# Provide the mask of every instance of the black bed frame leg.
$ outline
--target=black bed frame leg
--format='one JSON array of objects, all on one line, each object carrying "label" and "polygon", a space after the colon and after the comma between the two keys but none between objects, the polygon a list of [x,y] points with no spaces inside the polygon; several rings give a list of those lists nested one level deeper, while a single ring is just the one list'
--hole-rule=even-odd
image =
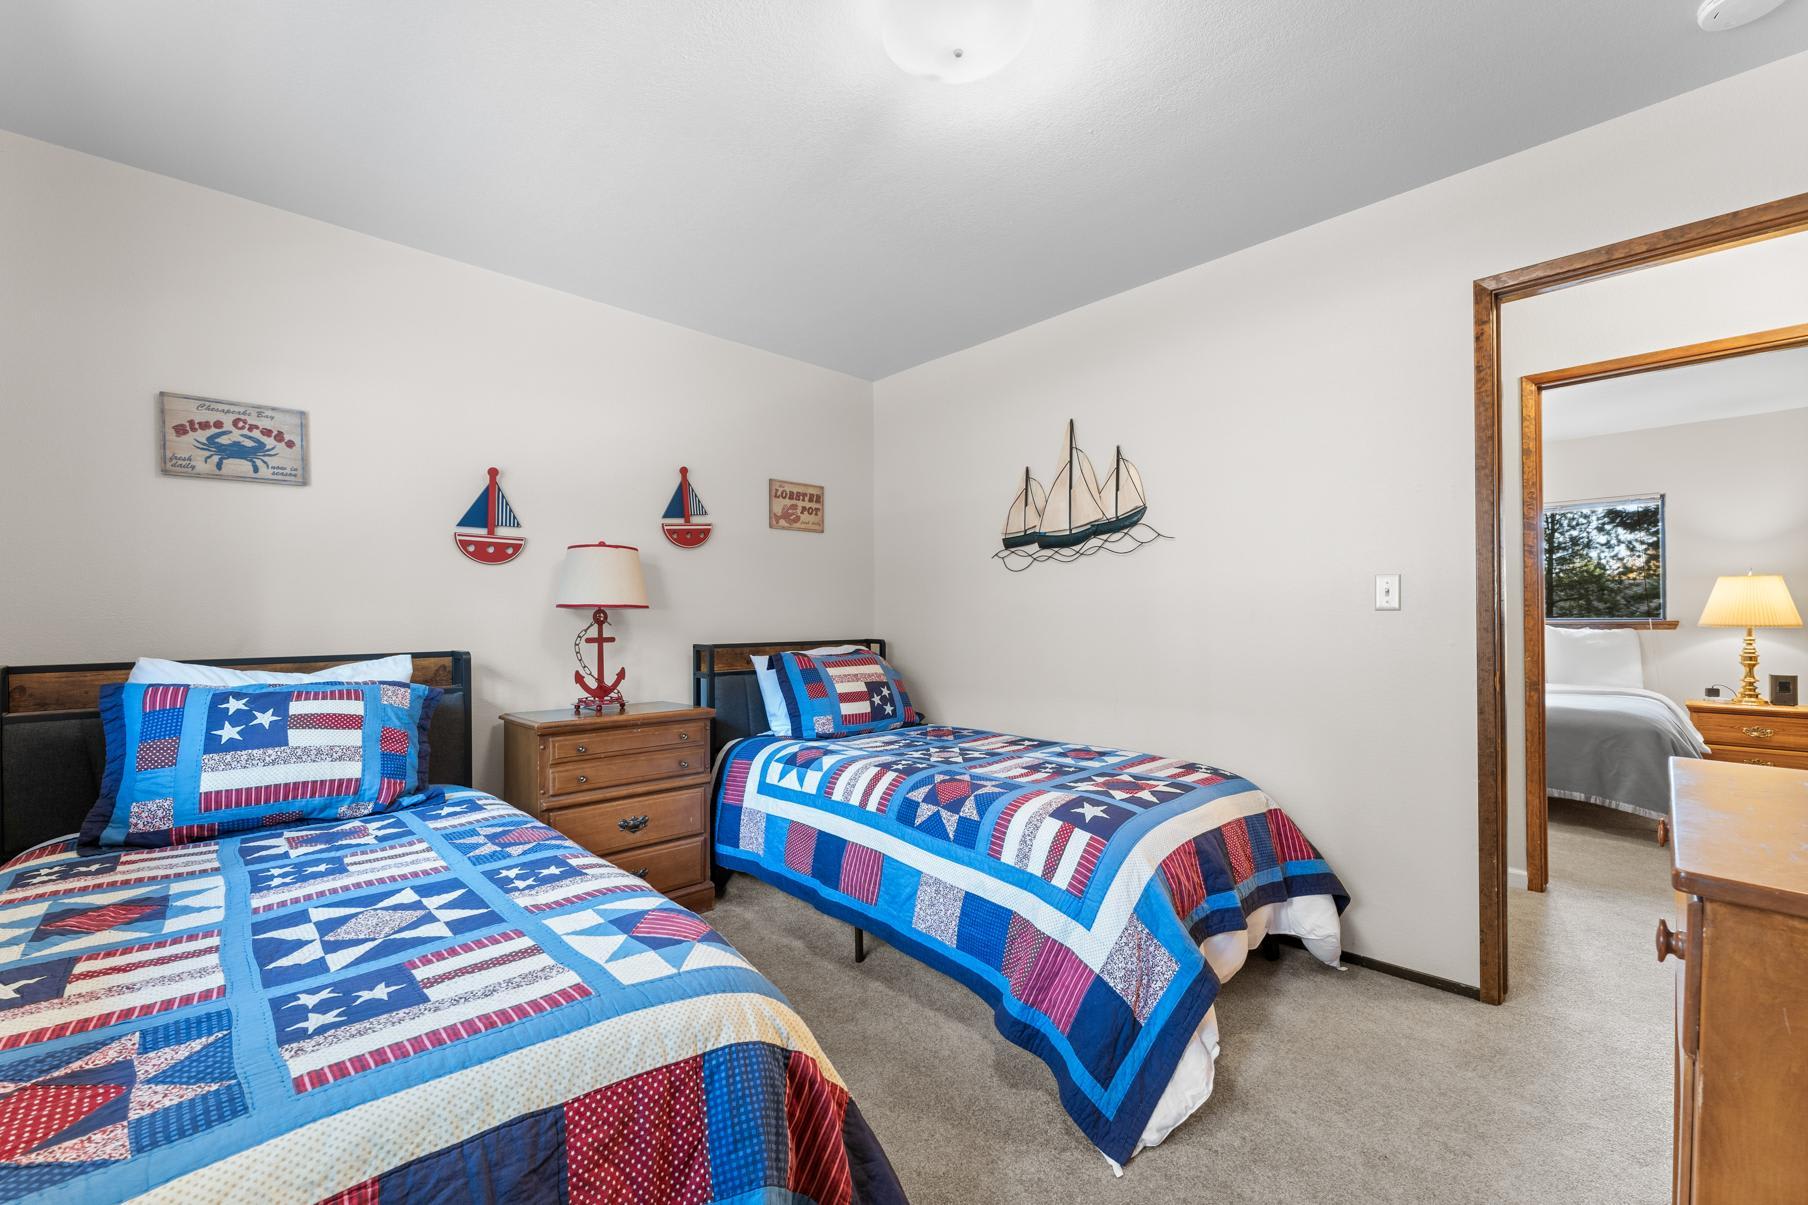
[{"label": "black bed frame leg", "polygon": [[712,866],[711,877],[715,892],[715,896],[719,899],[725,896],[731,876],[733,872],[720,866]]},{"label": "black bed frame leg", "polygon": [[863,930],[857,927],[854,929],[855,947],[855,963],[864,962],[867,956],[864,940],[865,935]]},{"label": "black bed frame leg", "polygon": [[1281,955],[1281,944],[1277,936],[1273,934],[1269,934],[1264,937],[1259,946],[1263,958],[1267,961],[1273,962],[1279,960]]}]

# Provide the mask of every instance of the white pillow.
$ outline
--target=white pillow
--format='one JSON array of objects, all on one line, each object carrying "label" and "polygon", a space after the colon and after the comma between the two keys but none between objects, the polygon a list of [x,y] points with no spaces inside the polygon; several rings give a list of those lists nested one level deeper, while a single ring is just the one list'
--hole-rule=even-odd
[{"label": "white pillow", "polygon": [[[776,670],[771,665],[771,657],[767,655],[753,655],[748,658],[755,673],[767,714],[770,734],[791,737],[789,716],[780,687]],[[867,650],[865,645],[841,645],[802,650],[811,654],[836,654]]]},{"label": "white pillow", "polygon": [[1644,689],[1640,644],[1634,629],[1563,628],[1547,625],[1545,629],[1546,681],[1553,684]]},{"label": "white pillow", "polygon": [[155,658],[138,658],[128,677],[127,682],[224,687],[235,687],[262,683],[275,684],[297,684],[322,681],[375,681],[408,682],[412,680],[412,658],[404,653],[370,660],[345,664],[307,674],[253,671],[188,663]]}]

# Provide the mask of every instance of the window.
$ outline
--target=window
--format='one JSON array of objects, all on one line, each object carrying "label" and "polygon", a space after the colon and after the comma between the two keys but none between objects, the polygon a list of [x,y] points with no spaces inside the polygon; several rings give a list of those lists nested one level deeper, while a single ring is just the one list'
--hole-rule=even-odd
[{"label": "window", "polygon": [[1664,620],[1666,613],[1664,566],[1664,497],[1657,495],[1547,505],[1544,512],[1544,564],[1546,616],[1553,620]]}]

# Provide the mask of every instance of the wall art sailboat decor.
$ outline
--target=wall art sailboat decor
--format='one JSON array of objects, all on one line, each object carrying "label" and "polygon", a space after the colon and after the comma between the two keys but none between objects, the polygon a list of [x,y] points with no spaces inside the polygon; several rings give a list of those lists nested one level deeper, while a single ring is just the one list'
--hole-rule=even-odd
[{"label": "wall art sailboat decor", "polygon": [[1099,552],[1128,553],[1158,539],[1169,538],[1146,522],[1147,500],[1140,473],[1117,446],[1104,482],[1100,484],[1089,456],[1077,446],[1074,422],[1068,421],[1061,460],[1046,491],[1026,466],[1004,522],[1001,549],[993,555],[1014,573],[1048,560],[1067,562]]},{"label": "wall art sailboat decor", "polygon": [[521,522],[498,484],[499,469],[490,467],[487,484],[457,523],[454,535],[455,544],[467,558],[484,565],[499,565],[515,561],[527,541],[522,537],[499,534],[499,529],[518,530]]},{"label": "wall art sailboat decor", "polygon": [[696,548],[706,542],[713,530],[706,517],[708,513],[689,480],[687,467],[681,466],[679,484],[662,517],[662,531],[669,542],[680,548]]}]

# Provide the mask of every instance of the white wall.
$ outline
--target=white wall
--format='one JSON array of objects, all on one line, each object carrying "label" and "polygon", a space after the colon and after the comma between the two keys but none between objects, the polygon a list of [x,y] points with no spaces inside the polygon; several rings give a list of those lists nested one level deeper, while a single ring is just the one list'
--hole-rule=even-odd
[{"label": "white wall", "polygon": [[[1557,501],[1662,493],[1666,498],[1665,571],[1669,618],[1681,621],[1678,629],[1639,632],[1647,687],[1681,702],[1701,696],[1707,683],[1738,685],[1741,632],[1699,627],[1696,623],[1717,576],[1752,571],[1781,573],[1803,607],[1808,601],[1808,408],[1769,414],[1631,431],[1575,440],[1547,441],[1543,449],[1546,500]],[[1760,690],[1768,673],[1808,674],[1808,629],[1760,631]],[[1546,393],[1547,408],[1561,404],[1561,390]]]},{"label": "white wall", "polygon": [[[1502,319],[1502,378],[1510,390],[1502,407],[1503,512],[1502,575],[1505,594],[1509,865],[1522,871],[1525,864],[1525,822],[1520,487],[1520,424],[1518,381],[1524,375],[1808,322],[1808,233],[1801,233],[1681,261],[1507,304]],[[1808,189],[1808,174],[1794,186],[1775,189],[1776,197]],[[1739,95],[1722,97],[1709,88],[1719,101],[1739,104]],[[1808,86],[1808,73],[1798,70],[1792,78]],[[1784,65],[1808,62],[1800,55]],[[1752,75],[1728,83],[1750,82]]]},{"label": "white wall", "polygon": [[[1214,760],[1242,771],[1276,796],[1332,861],[1357,899],[1347,916],[1349,947],[1362,953],[1472,984],[1478,982],[1471,282],[1481,276],[1808,189],[1808,157],[1782,153],[1773,123],[1727,123],[1725,113],[1808,110],[1808,58],[1799,56],[1081,309],[877,383],[877,621],[927,705],[937,716],[1053,736],[1072,735]],[[1103,556],[1011,576],[989,559],[1016,477],[1027,462],[1047,480],[1067,417],[1097,458],[1120,442],[1144,470],[1154,524],[1177,538],[1122,559]],[[1403,573],[1404,611],[1372,611],[1372,574]]]},{"label": "white wall", "polygon": [[[601,536],[642,547],[653,609],[617,616],[631,698],[688,698],[687,645],[697,640],[848,634],[871,623],[871,392],[868,383],[106,161],[0,132],[0,613],[0,663],[455,648],[475,654],[478,786],[500,786],[499,710],[561,706],[574,697],[570,644],[581,620],[551,606],[564,545]],[[299,489],[165,478],[158,474],[156,394],[163,389],[308,410],[314,483]],[[457,553],[450,532],[495,464],[529,541],[519,564],[482,568]],[[769,532],[764,514],[768,475],[826,485],[826,535]],[[687,553],[669,547],[657,529],[684,462],[717,527],[708,545]]]}]

